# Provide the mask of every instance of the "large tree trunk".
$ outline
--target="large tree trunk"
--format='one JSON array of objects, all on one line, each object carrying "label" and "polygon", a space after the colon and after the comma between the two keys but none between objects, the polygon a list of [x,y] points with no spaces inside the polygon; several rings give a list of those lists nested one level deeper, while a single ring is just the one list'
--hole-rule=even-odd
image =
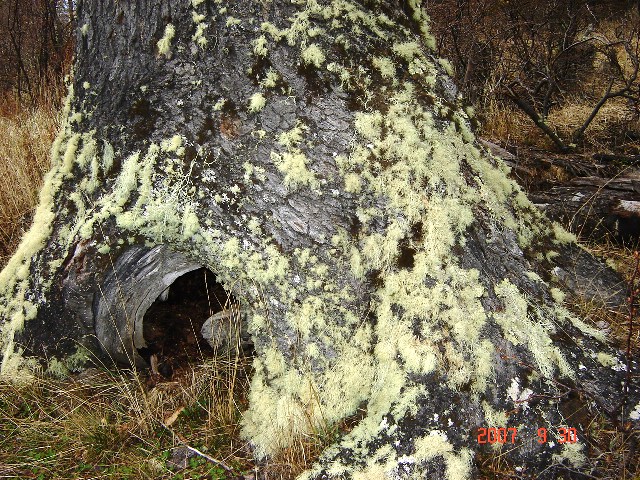
[{"label": "large tree trunk", "polygon": [[[502,166],[479,148],[445,64],[434,57],[425,17],[416,1],[268,1],[146,0],[113,2],[87,0],[79,3],[77,54],[66,124],[53,147],[53,162],[31,230],[1,275],[2,374],[17,377],[35,368],[35,357],[72,368],[91,355],[139,364],[145,343],[142,325],[145,310],[179,275],[205,265],[241,303],[256,350],[249,410],[244,414],[243,430],[259,457],[274,454],[301,435],[344,422],[355,426],[327,450],[308,478],[378,478],[385,473],[394,477],[469,478],[491,447],[477,444],[478,427],[517,427],[516,448],[504,445],[504,461],[537,478],[557,478],[561,471],[589,471],[590,465],[582,444],[538,443],[537,428],[574,427],[581,436],[583,425],[574,410],[593,405],[621,420],[638,404],[638,387],[630,385],[628,399],[622,396],[623,357],[607,345],[604,333],[571,315],[562,305],[569,284],[579,289],[587,276],[608,289],[618,278],[573,243],[571,236],[545,219],[506,176]],[[623,302],[625,292],[617,291],[612,301]]]}]

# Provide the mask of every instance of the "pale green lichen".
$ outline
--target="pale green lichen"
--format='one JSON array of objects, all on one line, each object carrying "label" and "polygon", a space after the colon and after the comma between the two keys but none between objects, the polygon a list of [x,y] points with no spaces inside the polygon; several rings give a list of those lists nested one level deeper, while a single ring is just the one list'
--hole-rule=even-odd
[{"label": "pale green lichen", "polygon": [[373,66],[379,70],[382,77],[388,79],[394,78],[396,73],[395,67],[393,63],[389,58],[383,57],[375,57],[372,61]]},{"label": "pale green lichen", "polygon": [[464,449],[458,454],[454,453],[452,444],[448,441],[445,433],[435,430],[428,435],[416,440],[416,450],[414,455],[417,459],[427,461],[437,457],[443,457],[446,465],[446,478],[449,480],[464,480],[470,478],[472,454],[470,450]]},{"label": "pale green lichen", "polygon": [[559,289],[554,287],[549,290],[553,298],[556,303],[561,304],[564,302],[565,297],[565,293],[563,292]]},{"label": "pale green lichen", "polygon": [[315,66],[316,68],[320,68],[325,61],[325,56],[320,47],[316,44],[312,44],[307,47],[301,52],[301,57],[304,63]]},{"label": "pale green lichen", "polygon": [[[79,142],[83,136],[72,132],[69,120],[74,89],[70,85],[63,113],[65,121],[51,148],[52,169],[45,177],[38,204],[31,227],[20,243],[16,251],[0,273],[0,292],[7,301],[0,306],[0,315],[7,320],[0,328],[0,350],[2,354],[2,363],[0,367],[0,376],[7,377],[17,381],[28,381],[37,368],[35,359],[26,359],[22,357],[22,349],[16,347],[14,340],[15,334],[23,328],[24,322],[35,318],[38,310],[36,305],[25,298],[28,282],[31,260],[44,246],[53,231],[54,211],[54,199],[64,179],[71,171],[74,165],[73,153],[77,150]],[[88,133],[84,137],[88,143],[91,139]],[[64,157],[60,155],[64,149]]]},{"label": "pale green lichen", "polygon": [[261,30],[270,35],[276,42],[280,41],[285,35],[287,33],[277,28],[276,26],[269,22],[263,22],[261,25]]},{"label": "pale green lichen", "polygon": [[61,360],[55,358],[51,358],[46,369],[46,373],[58,378],[65,378],[72,372],[78,372],[84,367],[91,357],[91,353],[83,346],[79,346],[74,353],[65,357]]},{"label": "pale green lichen", "polygon": [[193,11],[192,14],[192,19],[195,24],[199,24],[199,23],[203,22],[206,17],[206,15],[204,14],[200,14],[195,11]]},{"label": "pale green lichen", "polygon": [[233,16],[229,16],[226,21],[226,25],[227,27],[236,26],[240,24],[242,20],[232,17]]},{"label": "pale green lichen", "polygon": [[[557,463],[568,462],[573,468],[579,468],[585,465],[587,459],[585,453],[583,452],[584,448],[583,444],[579,442],[571,443],[568,442],[561,444],[561,448],[560,453],[554,453],[552,456],[552,460]],[[563,428],[567,429],[570,428],[566,426]]]},{"label": "pale green lichen", "polygon": [[266,74],[264,79],[260,83],[261,88],[273,88],[277,85],[277,81],[278,81],[280,77],[278,73],[273,68],[269,68]]},{"label": "pale green lichen", "polygon": [[507,426],[508,419],[506,411],[499,411],[492,408],[487,401],[482,401],[482,404],[481,404],[484,416],[485,424],[487,427],[494,428],[503,428]]},{"label": "pale green lichen", "polygon": [[224,106],[226,102],[226,99],[222,98],[220,98],[213,106],[213,110],[216,111],[221,111]]},{"label": "pale green lichen", "polygon": [[563,243],[568,244],[577,242],[576,236],[572,233],[566,230],[566,229],[556,222],[553,222],[552,226],[553,228],[553,232],[555,239],[555,243]]},{"label": "pale green lichen", "polygon": [[[113,189],[84,210],[84,219],[66,230],[65,236],[81,235],[110,218],[129,235],[144,236],[150,244],[169,242],[211,260],[221,281],[274,292],[272,300],[284,304],[285,318],[277,319],[295,332],[295,358],[284,358],[279,345],[265,346],[256,362],[250,395],[250,406],[243,418],[243,435],[252,441],[258,456],[272,455],[303,436],[341,421],[367,402],[366,415],[340,442],[346,448],[359,449],[375,436],[384,417],[402,418],[415,412],[417,399],[429,393],[411,381],[411,375],[442,374],[451,389],[465,389],[480,397],[495,376],[492,367],[496,351],[484,332],[487,322],[497,322],[509,340],[528,347],[542,374],[550,376],[555,368],[568,375],[571,371],[548,340],[556,313],[527,305],[527,297],[505,279],[494,291],[505,304],[503,312],[487,313],[480,299],[486,295],[479,271],[459,266],[454,247],[464,246],[478,204],[486,210],[497,230],[513,228],[523,241],[533,245],[539,232],[517,222],[513,200],[523,212],[529,205],[499,165],[479,152],[465,114],[439,104],[433,110],[420,99],[425,86],[432,86],[439,71],[423,49],[431,46],[424,16],[417,1],[409,2],[414,16],[424,22],[420,41],[409,33],[398,35],[393,48],[394,61],[406,63],[412,78],[384,93],[384,109],[376,111],[375,68],[384,78],[396,81],[393,60],[378,56],[368,65],[342,65],[332,61],[326,68],[347,89],[356,84],[362,91],[367,110],[354,114],[354,143],[348,155],[335,156],[337,181],[354,194],[357,218],[362,222],[357,238],[339,228],[322,260],[303,249],[286,256],[264,237],[271,227],[255,218],[246,219],[246,227],[256,245],[241,243],[231,233],[213,228],[193,197],[203,192],[195,190],[179,158],[183,140],[177,135],[121,159]],[[314,24],[318,18],[350,30],[339,40],[346,48],[356,26],[362,34],[388,38],[389,18],[373,15],[349,0],[338,0],[325,5],[307,1],[282,30],[266,22],[260,29],[277,43],[284,38],[301,49],[302,62],[320,68],[325,62],[321,28]],[[320,193],[321,183],[313,169],[313,137],[307,139],[307,126],[298,121],[292,130],[267,133],[278,141],[270,155],[288,190],[306,186]],[[419,462],[442,457],[449,479],[469,478],[471,455],[466,449],[455,453],[450,441],[435,430],[416,440],[415,459]],[[372,324],[346,307],[355,293],[334,280],[331,260],[343,257],[354,278],[364,279],[375,270],[385,282],[372,292],[371,313],[377,320]],[[83,163],[93,166],[95,162],[77,158],[89,139],[68,131],[54,146],[59,170],[46,181],[54,193],[65,175]],[[376,460],[361,475],[386,475],[398,460],[385,445],[374,452],[357,451]],[[28,279],[32,255],[40,247],[39,232],[18,262],[12,259],[11,276]],[[257,301],[248,325],[256,334],[268,330],[274,320]],[[16,328],[35,315],[35,306],[30,307],[20,298],[14,306],[11,324]],[[212,198],[212,202],[232,204],[241,190],[229,184]],[[488,425],[505,426],[506,413],[493,411],[485,401],[482,412]],[[240,173],[245,181],[266,179],[265,170],[245,162]],[[6,355],[3,371],[23,361],[10,342],[1,344]],[[108,172],[119,154],[105,143],[98,165]],[[415,251],[411,268],[397,268],[403,244]],[[52,213],[47,209],[35,216],[47,239]],[[478,185],[468,185],[463,163],[470,163]],[[443,126],[437,112],[448,110],[455,120]],[[260,87],[275,86],[276,77],[268,72]],[[347,473],[353,468],[336,462],[330,471]],[[221,97],[213,108],[221,111],[225,102]],[[201,24],[204,19],[194,15],[194,23]],[[307,42],[312,35],[318,35],[316,43]],[[82,207],[82,195],[73,200]],[[414,82],[422,82],[418,93]]]},{"label": "pale green lichen", "polygon": [[173,38],[175,34],[175,28],[170,22],[165,28],[163,37],[157,42],[157,46],[159,55],[168,56],[170,52],[171,44]]},{"label": "pale green lichen", "polygon": [[196,27],[196,31],[192,37],[192,40],[201,48],[205,48],[208,42],[207,38],[203,35],[208,26],[206,23],[199,22]]},{"label": "pale green lichen", "polygon": [[254,40],[253,43],[253,51],[257,56],[261,56],[263,57],[267,55],[268,53],[267,45],[267,41],[266,36],[262,35],[261,36]]},{"label": "pale green lichen", "polygon": [[177,134],[172,137],[168,139],[163,140],[160,145],[162,151],[167,152],[177,152],[182,145],[182,139],[181,135]]},{"label": "pale green lichen", "polygon": [[319,187],[319,183],[313,171],[308,168],[309,160],[299,147],[303,140],[304,134],[309,128],[301,122],[299,120],[292,129],[280,133],[278,137],[278,144],[287,150],[281,153],[277,152],[271,152],[271,159],[284,177],[283,182],[286,187],[290,189],[296,189],[304,186],[308,186],[315,190]]},{"label": "pale green lichen", "polygon": [[597,361],[602,365],[606,367],[613,367],[618,364],[618,359],[612,355],[608,354],[604,352],[598,352],[596,356]]},{"label": "pale green lichen", "polygon": [[419,44],[414,41],[405,42],[396,44],[392,47],[394,53],[395,53],[407,62],[411,62],[414,58],[414,57],[422,55],[422,51]]},{"label": "pale green lichen", "polygon": [[64,363],[56,358],[52,358],[49,362],[46,371],[47,374],[53,377],[60,379],[66,378],[69,374],[69,371]]},{"label": "pale green lichen", "polygon": [[308,127],[298,120],[295,127],[288,131],[281,133],[278,138],[278,143],[282,146],[288,149],[298,146],[302,142],[304,133],[308,130]]},{"label": "pale green lichen", "polygon": [[362,185],[362,181],[359,175],[352,173],[350,173],[345,176],[344,182],[345,186],[345,191],[352,193],[360,193]]},{"label": "pale green lichen", "polygon": [[438,58],[438,62],[448,76],[454,76],[454,70],[453,66],[448,60],[443,58]]},{"label": "pale green lichen", "polygon": [[261,92],[255,92],[249,100],[248,107],[248,111],[252,113],[256,113],[260,111],[265,107],[266,103],[266,99]]},{"label": "pale green lichen", "polygon": [[573,326],[587,335],[604,344],[607,342],[607,336],[605,332],[593,326],[588,324],[579,318],[569,312],[563,307],[557,306],[554,310],[554,312],[558,318],[563,320],[567,319],[571,322]]},{"label": "pale green lichen", "polygon": [[537,311],[533,315],[529,313],[528,303],[526,297],[520,293],[515,285],[505,279],[499,284],[494,287],[496,295],[504,301],[504,310],[494,314],[495,321],[501,326],[507,340],[516,345],[525,344],[531,353],[542,375],[548,378],[552,376],[555,367],[559,368],[561,374],[573,377],[573,371],[559,350],[554,346],[549,334],[555,332],[555,326]]},{"label": "pale green lichen", "polygon": [[271,158],[278,169],[284,176],[284,185],[289,188],[294,189],[303,186],[308,186],[313,188],[319,185],[314,173],[310,171],[307,165],[308,161],[307,157],[301,151],[297,150],[296,151],[279,154],[275,152],[271,152]]},{"label": "pale green lichen", "polygon": [[534,282],[545,283],[540,276],[536,273],[531,271],[528,271],[525,273],[527,277],[528,278]]}]

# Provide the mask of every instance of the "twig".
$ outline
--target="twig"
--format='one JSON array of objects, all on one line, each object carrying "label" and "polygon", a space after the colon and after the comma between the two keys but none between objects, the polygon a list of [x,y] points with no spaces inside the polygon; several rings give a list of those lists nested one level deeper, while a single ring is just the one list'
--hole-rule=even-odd
[{"label": "twig", "polygon": [[190,451],[203,458],[209,462],[215,465],[220,467],[229,473],[233,473],[233,469],[227,465],[225,463],[210,456],[190,445],[168,426],[163,422],[158,422],[177,439],[178,439],[179,443]]},{"label": "twig", "polygon": [[233,469],[225,464],[225,463],[212,457],[189,445],[184,442],[184,446],[189,450],[213,464],[218,466],[222,468],[228,472],[232,473]]},{"label": "twig", "polygon": [[626,373],[623,393],[625,401],[628,394],[631,372],[631,350],[633,331],[633,322],[636,312],[635,304],[637,297],[640,293],[640,288],[636,286],[636,280],[640,271],[640,254],[639,250],[634,252],[635,263],[629,285],[628,310],[628,328],[626,354]]}]

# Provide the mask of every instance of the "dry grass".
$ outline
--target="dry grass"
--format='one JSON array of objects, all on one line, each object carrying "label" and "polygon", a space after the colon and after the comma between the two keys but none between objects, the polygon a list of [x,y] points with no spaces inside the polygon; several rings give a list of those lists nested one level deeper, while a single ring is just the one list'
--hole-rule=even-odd
[{"label": "dry grass", "polygon": [[[64,380],[39,375],[33,383],[23,386],[0,382],[0,478],[69,479],[91,478],[208,479],[228,480],[242,478],[254,479],[291,480],[308,468],[315,461],[326,446],[335,440],[339,428],[298,439],[277,457],[258,464],[252,457],[251,448],[240,436],[240,420],[246,407],[251,371],[250,358],[226,356],[209,359],[196,366],[187,367],[169,381],[154,382],[149,373],[92,368]],[[184,468],[171,465],[186,454]]]},{"label": "dry grass", "polygon": [[0,105],[0,266],[4,265],[15,248],[25,230],[29,226],[32,213],[37,203],[38,194],[44,174],[50,169],[50,147],[59,126],[59,114],[54,102],[42,102],[41,106],[25,109],[15,104]]},{"label": "dry grass", "polygon": [[514,107],[493,100],[488,103],[486,110],[482,112],[480,136],[484,137],[508,146],[533,146],[537,147],[546,146],[551,144],[538,128],[534,126],[529,118],[519,110]]},{"label": "dry grass", "polygon": [[[239,420],[245,405],[248,386],[248,359],[233,360],[217,358],[184,371],[179,381],[158,383],[149,389],[144,374],[134,372],[91,369],[76,377],[64,381],[41,377],[27,387],[0,383],[0,478],[228,478],[243,474],[253,469],[249,448],[239,439]],[[194,448],[222,464],[216,464],[199,455],[193,455],[187,461],[187,467],[178,474],[167,466],[176,447]]]},{"label": "dry grass", "polygon": [[[640,151],[640,140],[632,140],[625,136],[625,132],[640,132],[640,117],[634,117],[634,113],[624,99],[614,99],[604,105],[586,131],[580,148],[587,151],[606,152],[614,147],[622,151]],[[491,100],[482,114],[482,122],[480,135],[506,145],[544,149],[553,151],[555,147],[551,141],[522,111],[511,105]],[[566,102],[564,106],[551,111],[547,123],[564,139],[570,138],[573,131],[579,127],[590,114],[596,102],[576,98]]]}]

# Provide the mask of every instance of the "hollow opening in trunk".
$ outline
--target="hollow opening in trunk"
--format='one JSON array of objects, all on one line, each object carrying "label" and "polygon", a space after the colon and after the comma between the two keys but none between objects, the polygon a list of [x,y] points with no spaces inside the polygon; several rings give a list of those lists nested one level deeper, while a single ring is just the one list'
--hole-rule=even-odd
[{"label": "hollow opening in trunk", "polygon": [[180,276],[163,292],[158,297],[145,313],[143,321],[143,334],[146,346],[138,349],[139,354],[153,369],[157,368],[158,372],[166,377],[171,377],[174,371],[193,362],[200,362],[214,355],[214,350],[203,337],[201,333],[202,326],[208,318],[217,313],[228,309],[237,304],[236,299],[217,282],[214,274],[206,268],[199,268]]}]

